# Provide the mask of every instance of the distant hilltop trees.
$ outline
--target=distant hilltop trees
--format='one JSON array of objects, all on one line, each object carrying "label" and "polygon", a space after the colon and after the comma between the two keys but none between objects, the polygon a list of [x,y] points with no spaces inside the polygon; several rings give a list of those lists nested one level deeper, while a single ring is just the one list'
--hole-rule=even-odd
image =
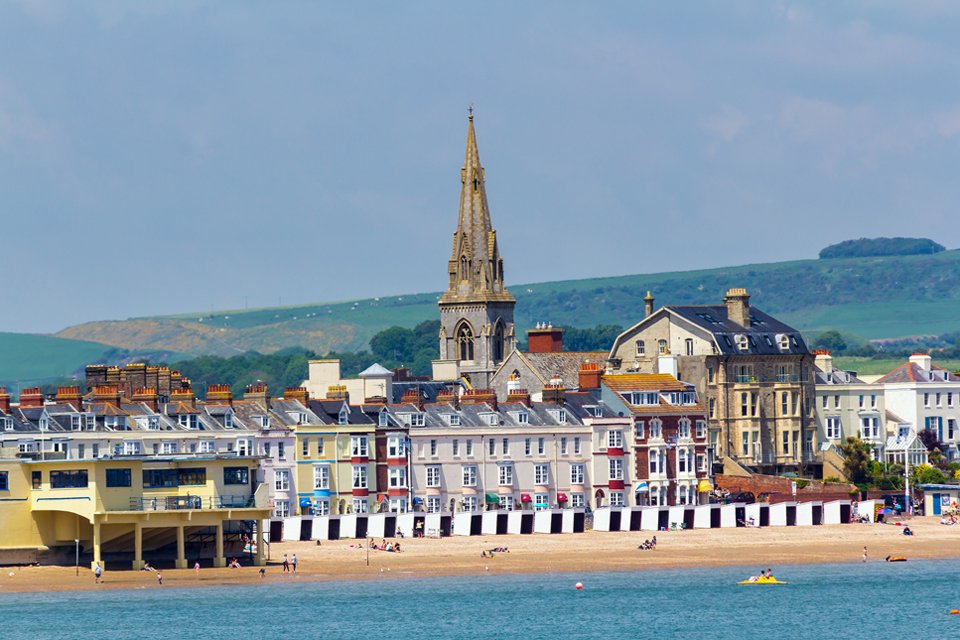
[{"label": "distant hilltop trees", "polygon": [[906,238],[902,237],[888,238],[863,238],[845,241],[831,245],[821,250],[819,254],[820,259],[883,256],[894,256],[932,254],[944,251],[945,247],[927,238]]}]

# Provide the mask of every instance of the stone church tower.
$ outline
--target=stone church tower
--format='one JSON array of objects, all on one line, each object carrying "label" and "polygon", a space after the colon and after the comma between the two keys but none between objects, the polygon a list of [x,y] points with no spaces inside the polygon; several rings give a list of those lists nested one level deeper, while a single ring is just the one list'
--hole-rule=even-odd
[{"label": "stone church tower", "polygon": [[448,288],[439,301],[441,324],[439,339],[441,360],[458,362],[460,374],[466,376],[475,388],[487,388],[492,375],[498,365],[515,348],[514,309],[516,301],[504,285],[504,269],[490,215],[485,188],[484,168],[480,165],[472,112],[469,116],[465,163],[461,171],[461,188],[458,225],[453,237],[451,258],[448,264]]}]

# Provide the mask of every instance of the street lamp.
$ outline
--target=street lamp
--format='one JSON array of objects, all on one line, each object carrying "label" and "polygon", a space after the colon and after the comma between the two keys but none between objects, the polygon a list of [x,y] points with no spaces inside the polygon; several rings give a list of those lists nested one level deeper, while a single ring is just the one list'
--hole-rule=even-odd
[{"label": "street lamp", "polygon": [[75,538],[74,543],[75,541],[75,568],[76,576],[79,576],[79,539]]}]

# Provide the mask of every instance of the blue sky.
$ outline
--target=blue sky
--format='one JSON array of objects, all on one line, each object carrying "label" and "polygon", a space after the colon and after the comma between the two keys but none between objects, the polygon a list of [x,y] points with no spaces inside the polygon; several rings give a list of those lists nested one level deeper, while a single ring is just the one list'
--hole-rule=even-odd
[{"label": "blue sky", "polygon": [[948,2],[706,3],[414,3],[202,2],[0,2],[0,253],[5,301],[0,330],[46,332],[87,320],[319,301],[442,289],[456,213],[468,104],[475,103],[479,146],[509,283],[686,269],[809,257],[831,242],[860,236],[921,235],[956,248],[960,125],[960,10]]}]

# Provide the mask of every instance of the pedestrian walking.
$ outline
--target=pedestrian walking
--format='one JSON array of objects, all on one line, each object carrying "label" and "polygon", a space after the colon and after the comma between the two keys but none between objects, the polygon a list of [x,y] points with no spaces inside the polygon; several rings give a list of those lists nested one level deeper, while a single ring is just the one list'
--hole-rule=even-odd
[{"label": "pedestrian walking", "polygon": [[298,560],[296,554],[292,554],[292,570],[293,574],[297,574]]},{"label": "pedestrian walking", "polygon": [[290,567],[290,563],[288,559],[287,554],[283,554],[283,561],[282,565],[283,567],[283,572],[289,572]]},{"label": "pedestrian walking", "polygon": [[194,568],[197,575],[199,577],[200,568],[200,564],[198,560],[195,564]]},{"label": "pedestrian walking", "polygon": [[103,570],[101,565],[98,561],[95,565],[93,572],[95,576],[95,584],[100,584],[102,581],[102,576]]},{"label": "pedestrian walking", "polygon": [[867,548],[865,545],[863,548],[862,555],[861,559],[863,563],[866,563],[868,559],[868,553]]},{"label": "pedestrian walking", "polygon": [[163,580],[162,573],[158,571],[157,574],[157,576],[158,584],[161,585],[163,584]]}]

